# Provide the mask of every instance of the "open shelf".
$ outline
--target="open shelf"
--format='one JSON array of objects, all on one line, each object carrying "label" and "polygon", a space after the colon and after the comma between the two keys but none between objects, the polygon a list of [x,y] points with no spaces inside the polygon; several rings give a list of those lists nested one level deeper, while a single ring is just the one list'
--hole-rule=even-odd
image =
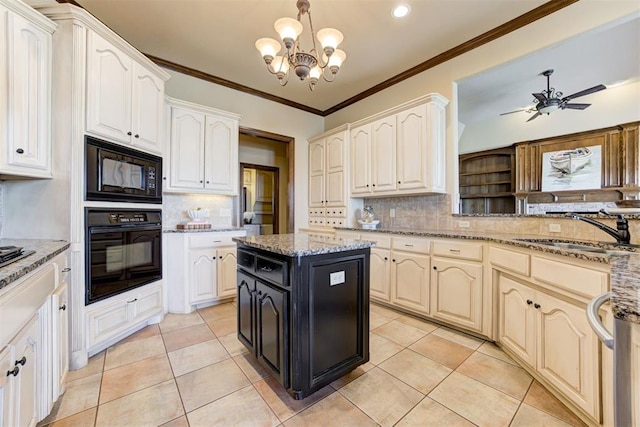
[{"label": "open shelf", "polygon": [[515,190],[515,148],[513,146],[504,148],[460,155],[459,160],[459,185],[461,213],[515,213],[515,198],[513,194]]}]

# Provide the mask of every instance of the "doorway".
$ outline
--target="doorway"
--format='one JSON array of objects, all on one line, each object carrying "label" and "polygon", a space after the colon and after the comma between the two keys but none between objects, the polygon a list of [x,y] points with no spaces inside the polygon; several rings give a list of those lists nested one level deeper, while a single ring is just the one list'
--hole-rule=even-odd
[{"label": "doorway", "polygon": [[240,163],[240,175],[242,178],[242,188],[240,200],[240,207],[245,225],[245,227],[250,224],[259,226],[259,234],[279,234],[279,194],[279,169],[275,167],[264,166],[244,163]]},{"label": "doorway", "polygon": [[[256,223],[265,233],[292,233],[295,228],[294,223],[294,138],[249,128],[240,127],[239,150],[239,175],[240,189],[239,196],[234,204],[234,215],[238,225],[244,225],[244,212],[255,212],[251,227],[247,227],[247,232],[256,230]],[[262,192],[260,200],[256,200],[257,190]],[[274,191],[267,191],[270,184]],[[271,205],[271,212],[265,211]],[[257,180],[262,181],[256,187]],[[268,227],[270,219],[273,225]],[[244,187],[247,187],[246,198]],[[256,208],[258,212],[251,211]],[[245,180],[249,185],[244,185]]]}]

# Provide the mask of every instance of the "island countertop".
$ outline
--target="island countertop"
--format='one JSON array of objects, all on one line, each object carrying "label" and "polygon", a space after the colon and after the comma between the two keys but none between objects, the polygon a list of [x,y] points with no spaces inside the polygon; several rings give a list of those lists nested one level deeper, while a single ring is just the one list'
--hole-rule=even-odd
[{"label": "island countertop", "polygon": [[242,237],[234,237],[232,241],[251,247],[290,257],[297,257],[333,253],[370,248],[370,247],[375,246],[375,242],[360,240],[331,237],[317,236],[310,236],[306,234],[279,234],[275,235],[265,235]]}]

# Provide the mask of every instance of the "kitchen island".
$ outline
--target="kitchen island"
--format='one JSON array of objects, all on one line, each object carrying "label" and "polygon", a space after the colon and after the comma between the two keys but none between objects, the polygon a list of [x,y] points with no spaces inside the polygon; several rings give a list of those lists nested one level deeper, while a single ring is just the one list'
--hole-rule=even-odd
[{"label": "kitchen island", "polygon": [[369,259],[372,242],[328,237],[313,237],[301,234],[237,237],[233,239],[238,245],[237,301],[238,311],[238,339],[295,399],[302,399],[346,374],[369,360]]}]

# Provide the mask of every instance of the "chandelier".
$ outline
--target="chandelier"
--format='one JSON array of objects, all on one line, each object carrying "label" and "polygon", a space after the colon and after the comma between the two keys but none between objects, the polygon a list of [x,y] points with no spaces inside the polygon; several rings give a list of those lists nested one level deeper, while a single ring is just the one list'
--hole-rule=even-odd
[{"label": "chandelier", "polygon": [[[279,42],[270,38],[262,38],[256,41],[255,46],[260,52],[267,66],[268,71],[277,77],[281,86],[285,86],[288,82],[290,70],[293,69],[301,81],[308,79],[309,87],[312,91],[321,77],[328,82],[332,82],[346,58],[346,53],[336,47],[343,41],[343,34],[338,30],[331,28],[325,28],[318,31],[317,38],[323,48],[320,53],[316,47],[316,35],[314,31],[310,13],[310,4],[308,0],[297,0],[296,5],[298,10],[297,19],[289,18],[279,18],[274,25],[276,31],[279,35],[286,49],[286,53],[281,56],[276,55],[282,50]],[[300,46],[299,37],[303,29],[301,18],[305,13],[308,17],[313,46],[309,52],[305,52]]]}]

